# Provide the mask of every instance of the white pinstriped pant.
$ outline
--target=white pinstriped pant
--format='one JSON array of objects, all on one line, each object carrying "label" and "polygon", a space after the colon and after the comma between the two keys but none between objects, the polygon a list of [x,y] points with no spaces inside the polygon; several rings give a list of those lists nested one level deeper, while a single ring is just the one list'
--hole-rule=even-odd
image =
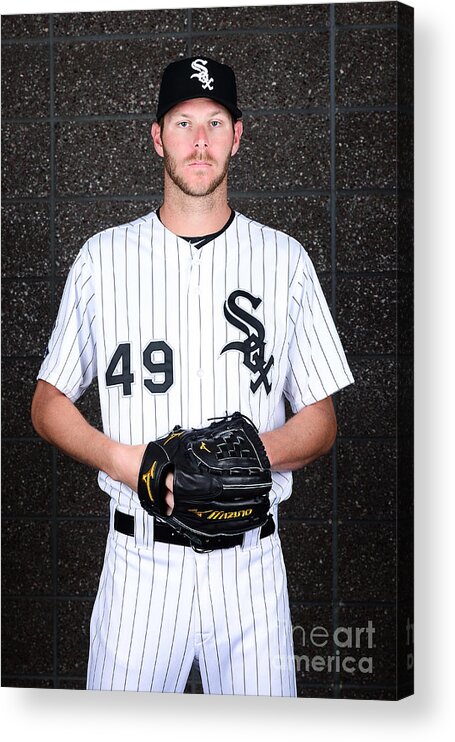
[{"label": "white pinstriped pant", "polygon": [[111,524],[103,569],[91,621],[87,688],[91,690],[113,690],[167,692],[183,692],[194,660],[198,663],[204,692],[215,694],[296,696],[293,643],[284,563],[278,534],[258,539],[258,530],[251,532],[244,545],[200,554],[187,547],[150,541],[150,517],[147,529],[141,510],[136,515],[136,536],[127,536],[114,531]]}]

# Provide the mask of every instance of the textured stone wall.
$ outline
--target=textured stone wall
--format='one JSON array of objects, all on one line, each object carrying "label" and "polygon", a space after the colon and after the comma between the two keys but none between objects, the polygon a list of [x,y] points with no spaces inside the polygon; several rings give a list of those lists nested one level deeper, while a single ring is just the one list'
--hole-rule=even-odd
[{"label": "textured stone wall", "polygon": [[[230,184],[231,206],[298,238],[313,258],[357,382],[335,397],[340,431],[334,451],[295,476],[294,496],[282,507],[281,526],[293,614],[299,695],[356,698],[395,698],[410,691],[412,676],[412,305],[413,9],[397,2],[2,16],[2,119],[3,457],[2,538],[3,686],[84,688],[89,619],[102,562],[107,525],[107,498],[97,489],[96,476],[35,437],[29,413],[35,379],[57,309],[66,273],[82,243],[94,232],[148,212],[160,204],[161,164],[152,149],[149,133],[161,70],[176,57],[206,53],[232,65],[236,70],[245,130],[240,153],[233,162]],[[96,388],[89,390],[78,405],[92,423],[100,424]],[[199,678],[194,671],[187,690],[199,693]]]}]

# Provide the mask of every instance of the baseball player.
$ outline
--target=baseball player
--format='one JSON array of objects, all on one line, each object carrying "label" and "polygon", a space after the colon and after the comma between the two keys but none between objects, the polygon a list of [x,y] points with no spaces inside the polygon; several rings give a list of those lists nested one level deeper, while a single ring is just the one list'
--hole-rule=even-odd
[{"label": "baseball player", "polygon": [[[227,195],[228,167],[241,144],[242,124],[233,69],[212,59],[194,57],[173,62],[163,71],[152,143],[164,166],[164,196],[161,208],[129,223],[104,230],[87,240],[71,268],[45,359],[40,369],[32,407],[32,421],[38,433],[70,456],[98,470],[99,487],[110,499],[111,520],[103,567],[92,616],[87,681],[87,689],[165,692],[183,692],[193,663],[199,667],[204,693],[222,694],[295,696],[296,684],[288,593],[278,527],[278,505],[291,495],[292,473],[330,450],[337,431],[331,395],[354,381],[313,266],[303,246],[290,236],[256,222],[230,208]],[[162,517],[149,513],[138,497],[138,479],[148,442],[174,440],[173,426],[189,429],[210,425],[210,420],[240,412],[255,424],[269,461],[271,477],[267,523],[236,536],[223,536],[210,542],[212,548],[199,548],[165,521],[177,508],[177,463],[167,454]],[[104,432],[92,428],[74,405],[97,376]],[[285,421],[285,398],[289,401],[294,415]],[[154,480],[155,460],[144,481]]]}]

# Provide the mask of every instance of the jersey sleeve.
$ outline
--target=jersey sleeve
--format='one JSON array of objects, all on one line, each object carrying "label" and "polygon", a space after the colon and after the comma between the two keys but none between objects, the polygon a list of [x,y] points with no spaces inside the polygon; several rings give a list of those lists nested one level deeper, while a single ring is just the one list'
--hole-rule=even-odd
[{"label": "jersey sleeve", "polygon": [[306,406],[326,398],[354,381],[332,317],[312,262],[306,252],[302,248],[292,282],[289,309],[290,335],[288,346],[288,371],[284,391],[294,413]]},{"label": "jersey sleeve", "polygon": [[95,325],[95,295],[92,260],[86,244],[77,257],[68,275],[57,316],[44,360],[38,373],[38,378],[52,384],[74,402],[83,394],[97,373]]}]

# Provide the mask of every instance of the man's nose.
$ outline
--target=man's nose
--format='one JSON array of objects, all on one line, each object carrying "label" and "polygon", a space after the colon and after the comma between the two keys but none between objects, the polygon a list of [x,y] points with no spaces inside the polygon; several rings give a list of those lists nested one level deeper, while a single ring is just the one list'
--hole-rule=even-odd
[{"label": "man's nose", "polygon": [[196,129],[195,134],[194,145],[200,149],[208,147],[208,140],[206,131],[205,127],[201,126]]}]

